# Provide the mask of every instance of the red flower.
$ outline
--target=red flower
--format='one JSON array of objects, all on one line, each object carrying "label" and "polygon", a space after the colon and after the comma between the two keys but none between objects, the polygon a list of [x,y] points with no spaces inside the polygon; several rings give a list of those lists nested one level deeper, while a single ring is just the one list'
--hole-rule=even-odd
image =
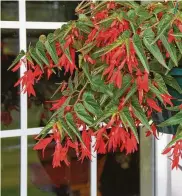
[{"label": "red flower", "polygon": [[91,158],[90,146],[91,142],[91,132],[89,131],[84,130],[83,132],[82,130],[82,137],[83,143],[81,143],[81,154],[80,159],[82,163],[83,161],[87,156],[90,160]]},{"label": "red flower", "polygon": [[155,101],[149,98],[147,98],[147,103],[149,106],[150,107],[155,110],[159,112],[162,112],[162,109],[157,105]]},{"label": "red flower", "polygon": [[53,156],[53,164],[52,162],[53,168],[58,167],[62,166],[60,164],[61,158],[60,157],[61,153],[60,155],[61,149],[62,147],[60,143],[57,143],[55,147],[55,150]]},{"label": "red flower", "polygon": [[77,157],[79,156],[79,146],[77,141],[74,141],[74,143],[67,137],[66,145],[69,147],[74,148],[72,149],[76,149],[75,150]]},{"label": "red flower", "polygon": [[96,138],[95,151],[97,151],[97,153],[104,154],[106,153],[106,145],[103,139],[103,134],[106,134],[106,131],[104,127],[102,128],[97,131]]},{"label": "red flower", "polygon": [[172,106],[173,106],[173,103],[171,102],[172,96],[168,94],[164,94],[162,95],[161,95],[164,102],[166,105],[166,103]]},{"label": "red flower", "polygon": [[[172,157],[172,168],[173,170],[176,166],[176,170],[179,166],[179,159],[182,158],[182,140],[178,140],[180,141],[177,141],[174,145],[167,148],[162,152],[162,154],[166,154],[170,152],[171,151],[172,151],[170,157]],[[175,137],[174,135],[173,140]]]},{"label": "red flower", "polygon": [[163,14],[164,13],[160,12],[157,14],[158,19],[160,20],[162,18]]},{"label": "red flower", "polygon": [[67,57],[64,53],[59,60],[58,65],[59,66],[64,67],[65,71],[66,74],[69,70],[72,76],[74,70],[77,69],[75,63],[75,49],[71,48],[68,50],[70,50],[71,60],[67,58]]},{"label": "red flower", "polygon": [[121,146],[122,143],[125,143],[126,139],[126,135],[127,133],[124,129],[120,127],[120,125],[119,123],[116,127],[112,127],[111,131],[109,135],[108,147],[108,151],[114,151],[112,152],[116,151],[116,148]]},{"label": "red flower", "polygon": [[84,57],[84,61],[87,62],[92,63],[90,64],[95,64],[96,62],[96,61],[92,59],[89,55],[85,55]]},{"label": "red flower", "polygon": [[48,101],[46,102],[50,102],[54,103],[52,104],[52,108],[49,109],[52,110],[56,110],[60,108],[64,103],[66,101],[67,97],[63,97],[65,96],[62,97],[58,100],[52,101]]},{"label": "red flower", "polygon": [[132,131],[130,134],[130,137],[127,137],[126,144],[125,143],[126,154],[127,154],[137,151],[138,147],[137,149],[137,141]]},{"label": "red flower", "polygon": [[108,11],[106,10],[104,10],[100,12],[95,15],[95,20],[98,21],[105,19],[108,15]]},{"label": "red flower", "polygon": [[168,42],[171,43],[174,41],[175,41],[175,39],[173,29],[170,29],[168,33]]},{"label": "red flower", "polygon": [[49,143],[51,143],[53,139],[53,135],[51,135],[47,138],[44,138],[39,140],[37,144],[35,145],[33,149],[36,150],[42,150],[42,154],[44,158],[44,153],[45,149]]},{"label": "red flower", "polygon": [[16,66],[10,71],[16,72],[20,67],[22,63],[21,60],[20,62],[16,64]]},{"label": "red flower", "polygon": [[22,84],[22,90],[25,94],[27,91],[29,97],[31,94],[34,96],[36,95],[33,87],[35,78],[33,73],[32,70],[27,70],[29,71],[26,71],[22,77],[14,84],[14,87],[18,86],[21,82]]},{"label": "red flower", "polygon": [[157,129],[155,125],[156,124],[152,124],[151,126],[151,130],[146,132],[146,137],[150,136],[152,133],[157,140],[158,138],[158,134]]}]

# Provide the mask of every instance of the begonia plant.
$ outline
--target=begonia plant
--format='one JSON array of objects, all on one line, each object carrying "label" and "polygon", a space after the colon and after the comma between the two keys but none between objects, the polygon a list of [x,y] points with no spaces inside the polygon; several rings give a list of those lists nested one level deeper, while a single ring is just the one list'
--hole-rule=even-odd
[{"label": "begonia plant", "polygon": [[[92,136],[96,138],[96,142],[94,146],[97,153],[104,154],[108,152],[123,151],[127,154],[135,152],[138,147],[139,139],[138,132],[143,130],[138,127],[144,127],[148,130],[147,135],[153,134],[156,138],[158,137],[157,126],[152,120],[152,111],[162,112],[164,109],[177,111],[179,112],[158,126],[176,125],[179,124],[177,133],[172,141],[163,152],[164,154],[173,149],[173,162],[172,167],[178,167],[179,158],[182,157],[182,131],[181,127],[182,115],[182,105],[174,105],[172,100],[176,99],[169,93],[168,88],[174,88],[178,93],[182,93],[180,86],[175,79],[169,74],[171,69],[178,66],[180,60],[182,55],[182,8],[181,1],[175,2],[152,2],[148,4],[139,4],[134,2],[112,1],[100,1],[102,2],[83,1],[77,7],[75,11],[78,16],[78,20],[70,21],[46,36],[42,34],[34,47],[30,45],[27,51],[21,51],[10,67],[14,73],[22,66],[26,66],[26,70],[24,74],[17,82],[15,86],[22,84],[22,93],[28,93],[28,96],[37,96],[33,85],[39,82],[41,78],[47,78],[48,81],[54,74],[58,74],[61,70],[70,75],[68,80],[64,81],[60,78],[61,83],[57,91],[61,92],[61,97],[57,100],[53,100],[51,110],[55,111],[47,124],[36,138],[38,141],[33,149],[44,151],[49,143],[55,141],[55,151],[53,157],[53,167],[59,167],[63,161],[66,165],[70,164],[67,156],[69,149],[74,149],[79,160],[83,161],[86,158],[91,158],[91,153],[90,148]],[[160,107],[159,102],[164,106]]]}]

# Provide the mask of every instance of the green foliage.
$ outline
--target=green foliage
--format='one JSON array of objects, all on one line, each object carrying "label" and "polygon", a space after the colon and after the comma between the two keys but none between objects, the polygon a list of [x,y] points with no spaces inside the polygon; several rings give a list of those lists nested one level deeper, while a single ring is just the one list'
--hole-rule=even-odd
[{"label": "green foliage", "polygon": [[[170,2],[166,3],[153,2],[149,4],[143,5],[133,2],[125,2],[115,1],[117,6],[113,7],[107,2],[95,2],[91,10],[90,8],[91,2],[86,2],[81,3],[76,9],[77,14],[79,17],[76,21],[71,21],[47,36],[41,35],[35,47],[31,46],[26,53],[21,51],[10,67],[10,69],[15,66],[24,55],[26,60],[32,64],[26,68],[32,71],[31,83],[35,83],[42,77],[46,77],[44,74],[54,69],[56,73],[61,70],[72,74],[66,82],[64,88],[61,85],[56,92],[60,90],[65,99],[63,103],[56,102],[57,106],[54,113],[39,135],[43,139],[48,133],[56,122],[62,137],[62,142],[67,135],[71,140],[83,142],[79,129],[80,124],[92,129],[93,132],[97,132],[101,123],[109,124],[113,120],[111,128],[120,125],[128,132],[132,131],[138,143],[138,128],[142,123],[148,130],[152,130],[149,123],[153,118],[147,113],[152,108],[146,103],[149,98],[154,101],[159,100],[164,104],[164,108],[168,109],[168,103],[164,101],[164,97],[169,94],[167,85],[182,93],[181,87],[173,77],[169,75],[169,71],[174,67],[178,67],[182,52],[182,34],[178,23],[182,24],[181,10],[175,10],[175,15],[173,12],[173,6]],[[182,114],[180,110],[177,114],[159,125],[163,126],[181,124]],[[33,75],[36,65],[41,67],[42,72],[38,77]],[[29,85],[24,80],[25,88]],[[78,61],[74,58],[78,54]],[[182,137],[181,135],[175,141]]]}]

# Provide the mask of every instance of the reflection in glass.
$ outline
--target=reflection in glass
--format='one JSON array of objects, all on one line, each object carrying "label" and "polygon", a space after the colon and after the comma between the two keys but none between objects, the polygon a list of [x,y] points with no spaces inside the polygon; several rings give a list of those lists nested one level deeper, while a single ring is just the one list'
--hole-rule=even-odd
[{"label": "reflection in glass", "polygon": [[17,21],[18,19],[18,1],[1,1],[1,20],[6,21]]},{"label": "reflection in glass", "polygon": [[33,196],[37,195],[42,196],[49,196],[53,195],[60,196],[89,196],[90,190],[89,178],[90,170],[90,164],[89,160],[85,160],[81,165],[77,160],[76,156],[71,150],[68,154],[70,163],[69,167],[62,163],[61,167],[55,168],[52,167],[52,156],[54,152],[54,143],[50,144],[45,151],[44,158],[42,156],[42,151],[34,151],[32,146],[36,143],[32,136],[29,136],[28,141],[29,146],[28,151],[28,196]]},{"label": "reflection in glass", "polygon": [[16,137],[14,138],[9,138],[1,139],[1,195],[4,196],[12,196],[10,195],[16,196],[20,196],[20,139]]},{"label": "reflection in glass", "polygon": [[7,130],[16,129],[20,127],[20,116],[19,105],[20,101],[19,96],[19,87],[14,88],[14,84],[15,84],[19,77],[19,71],[15,73],[11,72],[12,71],[7,71],[8,68],[19,52],[19,34],[18,30],[14,29],[2,29],[1,32],[1,85],[2,83],[1,90],[1,120],[2,124],[1,125],[2,130]]},{"label": "reflection in glass", "polygon": [[[32,96],[28,98],[28,128],[32,128],[37,127],[44,126],[49,119],[52,115],[52,111],[50,111],[51,105],[51,103],[47,101],[59,99],[61,95],[59,91],[53,98],[51,98],[54,93],[59,86],[59,85],[63,80],[67,80],[68,76],[64,75],[64,71],[60,71],[56,74],[52,74],[49,80],[47,80],[47,77],[46,72],[39,82],[33,87],[35,87],[36,97]],[[47,35],[51,32],[53,32],[53,30],[36,30],[30,29],[32,30],[27,30],[27,48],[30,44],[34,46],[38,40],[38,37],[43,34]]]},{"label": "reflection in glass", "polygon": [[79,1],[27,1],[26,4],[27,21],[38,21],[57,22],[64,22],[75,19],[77,18],[74,13],[74,11],[76,7],[79,3]]},{"label": "reflection in glass", "polygon": [[137,152],[133,153],[135,154],[128,155],[127,154],[118,152],[119,153],[109,153],[106,155],[98,155],[98,168],[97,172],[98,178],[98,191],[97,195],[100,196],[109,196],[113,195],[122,196],[140,196],[139,191],[140,187],[139,182],[140,182],[139,169],[139,153]]}]

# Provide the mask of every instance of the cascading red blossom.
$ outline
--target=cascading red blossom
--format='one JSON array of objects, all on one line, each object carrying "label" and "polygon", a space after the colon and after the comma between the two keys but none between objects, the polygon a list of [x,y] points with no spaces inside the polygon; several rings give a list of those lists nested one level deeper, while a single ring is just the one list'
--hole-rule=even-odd
[{"label": "cascading red blossom", "polygon": [[170,29],[168,33],[168,42],[171,43],[174,41],[175,41],[174,33],[173,29]]},{"label": "cascading red blossom", "polygon": [[[176,168],[176,170],[179,166],[179,161],[181,157],[182,159],[182,140],[177,141],[174,145],[173,145],[165,149],[162,154],[168,154],[170,152],[172,153],[169,155],[169,159],[170,157],[172,161],[172,169]],[[175,137],[174,135],[173,140]]]},{"label": "cascading red blossom", "polygon": [[[165,61],[168,61],[172,52],[167,50],[163,40],[159,38],[154,46],[158,48],[161,53],[159,56],[160,61],[155,57],[153,49],[150,51],[151,45],[146,46],[145,39],[141,39],[141,44],[136,43],[134,36],[141,38],[146,34],[148,30],[152,31],[151,38],[153,33],[157,36],[160,21],[165,17],[166,13],[162,12],[157,13],[157,23],[153,24],[151,29],[147,26],[153,21],[145,19],[143,23],[138,13],[135,17],[137,25],[139,20],[140,25],[137,27],[128,20],[129,17],[127,12],[130,10],[130,6],[124,6],[116,2],[110,1],[102,5],[99,9],[94,11],[95,7],[94,3],[90,3],[82,9],[78,7],[78,14],[83,13],[77,21],[71,21],[65,29],[63,26],[63,34],[57,39],[56,33],[52,34],[56,41],[52,43],[48,38],[45,42],[40,39],[43,45],[42,52],[33,56],[27,52],[24,59],[17,63],[12,70],[14,72],[18,71],[22,64],[26,64],[27,71],[24,74],[17,82],[15,86],[22,84],[22,92],[27,92],[29,96],[35,96],[34,84],[40,80],[42,76],[46,75],[49,80],[55,71],[63,69],[65,73],[70,73],[72,83],[63,82],[60,87],[62,95],[60,99],[54,101],[50,101],[52,104],[51,111],[56,110],[55,123],[52,128],[52,132],[48,137],[40,139],[33,149],[38,150],[42,150],[43,156],[46,148],[50,143],[54,144],[53,167],[60,167],[62,162],[69,166],[68,153],[70,149],[75,151],[78,159],[82,162],[86,158],[91,159],[91,154],[90,145],[92,136],[96,136],[96,141],[94,148],[97,153],[104,154],[108,152],[113,152],[119,150],[124,151],[128,154],[137,151],[137,140],[134,134],[135,133],[129,121],[132,119],[133,126],[139,127],[142,122],[142,115],[138,118],[137,113],[143,113],[144,121],[150,120],[154,111],[162,112],[162,108],[158,104],[156,95],[153,91],[159,92],[164,106],[168,105],[173,106],[172,101],[173,97],[161,91],[159,82],[151,77],[155,74],[150,64],[150,60],[157,59],[160,63],[164,65],[162,55],[166,55]],[[88,87],[95,92],[93,94],[94,99],[97,99],[99,92],[106,92],[110,94],[110,89],[115,87],[112,99],[116,102],[117,110],[112,113],[112,116],[107,118],[104,125],[94,132],[86,129],[86,122],[94,122],[99,119],[94,108],[97,107],[97,101],[92,109],[86,106],[93,102],[87,103],[83,95],[88,89]],[[173,21],[175,28],[171,25],[169,30],[164,29],[170,46],[175,46],[177,51],[177,46],[178,38],[175,34],[178,29],[182,33],[182,22],[176,17]],[[177,167],[180,156],[182,156],[182,141],[178,141],[175,145],[165,150],[164,154],[172,150],[173,163],[172,168]],[[95,90],[94,81],[95,74],[94,69],[95,67],[106,85],[101,89]],[[74,71],[77,69],[76,54],[79,54],[79,71],[85,64],[90,66],[87,74],[83,70],[83,76],[78,72],[78,79],[74,75]],[[146,136],[153,134],[155,138],[159,138],[156,126],[153,122],[150,126],[151,129],[146,132]],[[150,15],[155,10],[157,5],[151,5],[146,8]],[[43,64],[39,65],[33,63],[37,57]],[[115,88],[121,95],[114,100],[115,92]],[[74,118],[73,122],[70,122],[72,118],[66,119],[68,113]],[[88,79],[88,85],[81,88],[81,85]],[[77,104],[83,104],[85,110],[81,110]],[[127,85],[125,81],[126,76],[131,78]],[[75,133],[81,126],[83,129],[81,133]],[[58,114],[60,108],[63,108],[62,116]],[[102,101],[109,102],[109,98],[104,97]],[[123,109],[127,109],[123,119],[122,117]],[[90,6],[91,14],[85,14]],[[54,48],[48,50],[49,44]],[[74,83],[77,79],[78,88]],[[144,62],[150,69],[146,69]],[[136,99],[135,105],[132,98]],[[66,107],[65,102],[70,102]],[[84,118],[78,118],[83,114]],[[82,120],[88,117],[84,123]],[[67,124],[69,129],[65,130]],[[73,82],[73,75],[76,79]],[[56,50],[56,54],[51,54]],[[122,88],[126,84],[126,89]],[[68,101],[68,96],[72,98]],[[144,54],[145,58],[141,59]],[[42,62],[48,61],[46,64]],[[181,110],[182,106],[178,106]],[[11,117],[7,120],[11,121]],[[64,95],[65,90],[67,91]]]},{"label": "cascading red blossom", "polygon": [[56,110],[60,108],[64,103],[66,101],[67,97],[62,96],[59,100],[49,101],[46,102],[51,102],[52,104],[52,108],[51,106],[50,110]]},{"label": "cascading red blossom", "polygon": [[90,147],[91,141],[91,137],[93,134],[93,132],[91,130],[87,131],[88,130],[83,130],[82,133],[82,137],[83,143],[80,144],[81,150],[81,154],[80,159],[82,163],[84,159],[87,158],[91,159],[91,154],[90,150],[91,146]]},{"label": "cascading red blossom", "polygon": [[99,129],[95,135],[96,135],[96,140],[95,149],[97,152],[97,153],[101,154],[105,154],[106,152],[106,145],[105,141],[103,137],[103,133],[104,134],[106,135],[107,133],[106,132],[106,128],[104,127],[100,129]]},{"label": "cascading red blossom", "polygon": [[15,83],[14,87],[18,86],[21,82],[22,86],[22,90],[24,94],[25,93],[27,92],[29,97],[31,95],[35,96],[36,95],[35,91],[33,87],[35,82],[36,81],[40,80],[40,78],[42,74],[42,72],[38,66],[37,66],[35,70],[34,71],[30,70],[27,70],[21,78]]},{"label": "cascading red blossom", "polygon": [[162,110],[153,99],[147,98],[147,103],[151,109],[153,109],[159,112],[162,112]]}]

